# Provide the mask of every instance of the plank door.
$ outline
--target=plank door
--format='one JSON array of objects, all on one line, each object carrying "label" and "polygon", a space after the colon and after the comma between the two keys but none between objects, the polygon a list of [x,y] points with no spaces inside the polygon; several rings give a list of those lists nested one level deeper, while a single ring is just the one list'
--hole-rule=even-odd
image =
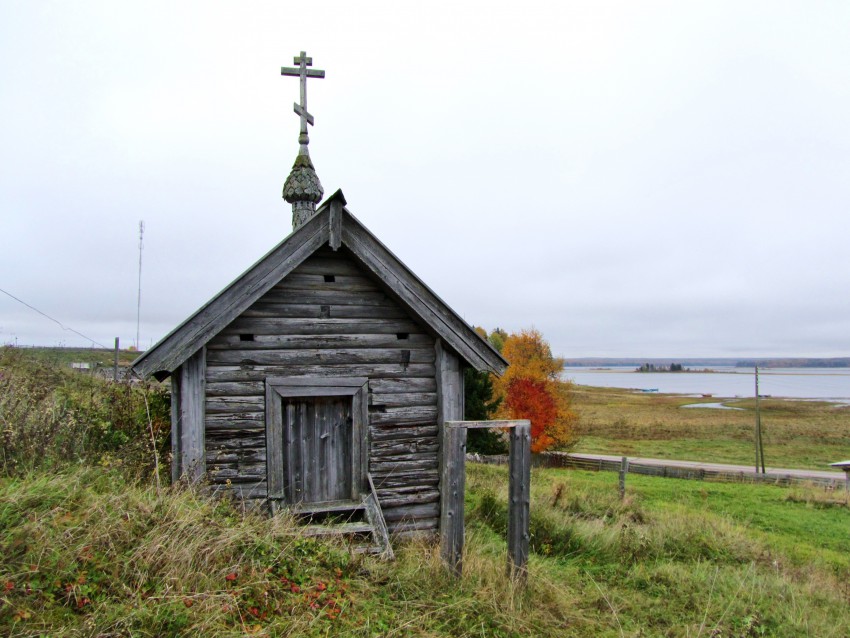
[{"label": "plank door", "polygon": [[290,397],[283,399],[282,409],[284,477],[284,493],[288,503],[312,503],[350,499],[352,494],[353,438],[352,401],[350,396],[332,396],[328,397]]}]

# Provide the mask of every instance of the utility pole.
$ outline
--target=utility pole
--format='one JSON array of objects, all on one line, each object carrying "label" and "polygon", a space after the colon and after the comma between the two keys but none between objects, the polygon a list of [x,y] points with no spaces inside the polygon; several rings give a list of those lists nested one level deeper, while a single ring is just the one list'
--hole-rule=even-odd
[{"label": "utility pole", "polygon": [[755,369],[755,400],[756,412],[755,435],[755,444],[756,454],[755,473],[766,474],[764,459],[761,422],[760,415],[760,403],[759,380],[758,367],[756,364]]},{"label": "utility pole", "polygon": [[144,220],[139,220],[139,254],[138,277],[137,313],[137,325],[135,345],[137,352],[140,348],[140,313],[141,291],[142,260],[144,225]]},{"label": "utility pole", "polygon": [[115,337],[114,344],[114,358],[113,377],[113,381],[116,382],[118,381],[118,375],[119,353],[119,337]]}]

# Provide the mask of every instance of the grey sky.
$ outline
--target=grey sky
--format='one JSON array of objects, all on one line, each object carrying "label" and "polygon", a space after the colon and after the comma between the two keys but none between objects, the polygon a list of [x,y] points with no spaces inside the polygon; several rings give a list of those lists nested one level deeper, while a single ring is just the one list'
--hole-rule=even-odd
[{"label": "grey sky", "polygon": [[[850,352],[850,220],[850,4],[843,2],[426,2],[188,2],[42,2],[6,0],[0,5],[0,286],[103,344],[135,339],[138,220],[146,220],[140,342],[148,348],[290,232],[290,211],[280,192],[297,150],[297,80],[278,75],[304,49],[328,76],[309,83],[311,154],[327,195],[342,187],[352,212],[470,323],[513,330],[534,325],[564,356],[847,356]],[[0,339],[3,343],[89,345],[0,293]]]}]

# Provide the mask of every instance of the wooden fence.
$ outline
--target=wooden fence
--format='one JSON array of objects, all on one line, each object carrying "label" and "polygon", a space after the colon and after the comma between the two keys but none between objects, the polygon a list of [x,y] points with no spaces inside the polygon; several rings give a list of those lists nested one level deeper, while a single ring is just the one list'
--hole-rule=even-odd
[{"label": "wooden fence", "polygon": [[[763,474],[756,474],[751,471],[716,470],[657,464],[645,464],[629,459],[628,466],[629,473],[651,476],[719,482],[759,483],[783,486],[806,483],[833,487],[837,488],[845,485],[845,477],[838,474],[835,478],[798,476],[774,472]],[[580,470],[620,472],[621,467],[621,459],[594,459],[579,457],[563,452],[546,452],[532,456],[532,467],[582,469]],[[479,455],[469,455],[469,461],[491,464],[508,464],[508,455],[483,456]]]},{"label": "wooden fence", "polygon": [[508,539],[508,575],[522,585],[526,582],[530,535],[530,472],[531,468],[530,433],[530,420],[505,420],[501,421],[445,421],[442,433],[441,502],[440,532],[441,555],[443,560],[455,576],[461,576],[464,540],[464,510],[466,450],[467,430],[478,428],[509,428],[509,453],[504,458],[509,467]]}]

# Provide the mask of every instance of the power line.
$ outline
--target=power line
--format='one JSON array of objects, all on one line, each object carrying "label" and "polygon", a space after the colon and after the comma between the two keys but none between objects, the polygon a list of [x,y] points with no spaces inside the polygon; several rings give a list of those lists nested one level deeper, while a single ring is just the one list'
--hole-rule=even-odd
[{"label": "power line", "polygon": [[0,291],[15,300],[53,322],[60,326],[63,330],[72,332],[97,345],[105,349],[109,349],[109,348],[74,329],[66,326],[59,321],[10,293],[0,288]]}]

